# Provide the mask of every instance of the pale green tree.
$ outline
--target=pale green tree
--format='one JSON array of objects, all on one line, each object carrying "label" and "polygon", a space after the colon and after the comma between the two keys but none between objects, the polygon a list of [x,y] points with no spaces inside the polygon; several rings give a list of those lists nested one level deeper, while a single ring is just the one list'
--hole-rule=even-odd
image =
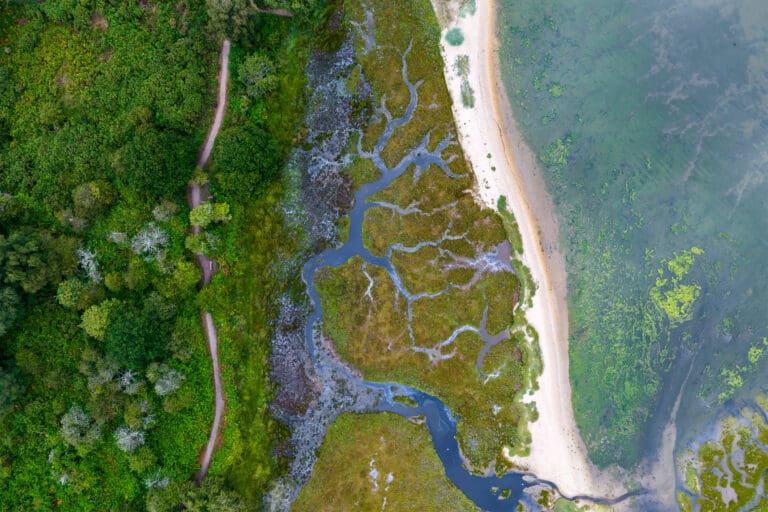
[{"label": "pale green tree", "polygon": [[59,304],[67,308],[74,309],[78,307],[84,294],[86,293],[89,287],[88,285],[79,279],[75,278],[70,278],[60,283],[59,284],[56,297]]},{"label": "pale green tree", "polygon": [[248,56],[241,65],[238,71],[238,77],[244,86],[248,96],[252,98],[257,98],[275,90],[278,85],[278,79],[275,73],[274,65],[269,57],[261,53],[257,52]]},{"label": "pale green tree", "polygon": [[228,38],[237,39],[246,33],[248,23],[253,12],[247,0],[206,0],[206,8],[209,19],[209,26],[211,31],[222,38]]},{"label": "pale green tree", "polygon": [[65,442],[81,450],[87,450],[98,442],[101,437],[101,428],[86,413],[79,405],[73,405],[61,419],[61,435]]},{"label": "pale green tree", "polygon": [[120,301],[116,299],[110,299],[90,307],[82,314],[80,326],[88,335],[98,340],[103,341],[109,324],[109,317],[111,312],[116,308],[120,306]]}]

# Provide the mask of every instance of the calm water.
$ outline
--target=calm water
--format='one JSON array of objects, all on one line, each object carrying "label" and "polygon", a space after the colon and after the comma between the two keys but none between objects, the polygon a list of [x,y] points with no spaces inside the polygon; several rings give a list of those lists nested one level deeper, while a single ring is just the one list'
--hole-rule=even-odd
[{"label": "calm water", "polygon": [[[540,158],[561,222],[561,238],[568,262],[572,372],[577,418],[595,460],[605,463],[617,460],[631,466],[645,449],[651,449],[690,368],[679,415],[682,441],[694,434],[731,400],[737,400],[766,385],[768,356],[762,341],[768,333],[768,78],[768,2],[764,0],[500,0],[500,23],[503,75],[521,132]],[[694,296],[688,320],[686,312],[670,317],[654,301],[654,288],[658,297]],[[690,269],[677,277],[666,262],[695,248]]]}]

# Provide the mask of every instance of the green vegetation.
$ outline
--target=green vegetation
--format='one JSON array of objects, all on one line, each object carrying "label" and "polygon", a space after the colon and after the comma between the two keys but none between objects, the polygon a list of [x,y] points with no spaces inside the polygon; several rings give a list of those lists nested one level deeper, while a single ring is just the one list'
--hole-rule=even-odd
[{"label": "green vegetation", "polygon": [[720,373],[721,387],[722,391],[718,393],[717,399],[720,404],[731,398],[744,386],[745,378],[755,374],[760,368],[759,364],[765,353],[768,348],[768,338],[764,337],[761,342],[757,342],[750,346],[747,356],[747,361],[742,364],[736,364],[732,367],[728,368],[722,368]]},{"label": "green vegetation", "polygon": [[341,416],[331,425],[320,449],[311,480],[302,490],[291,510],[296,512],[309,511],[361,510],[418,510],[426,512],[467,512],[477,510],[476,506],[447,479],[442,465],[434,450],[426,428],[389,413],[355,415],[347,414]]},{"label": "green vegetation", "polygon": [[[676,353],[671,343],[670,330],[692,318],[695,304],[701,289],[699,285],[691,282],[689,276],[698,255],[703,254],[703,250],[695,246],[689,249],[675,252],[670,258],[662,259],[656,269],[647,264],[647,272],[652,283],[645,301],[618,296],[609,298],[603,297],[588,309],[577,310],[581,324],[594,335],[593,342],[601,339],[602,343],[574,343],[571,350],[579,355],[571,363],[571,376],[576,386],[589,380],[593,383],[573,396],[579,425],[596,460],[603,464],[613,460],[628,464],[637,457],[640,447],[635,440],[649,417],[651,408],[639,404],[653,403],[661,386],[660,375],[672,366]],[[606,322],[597,322],[598,317],[587,318],[586,315],[606,315],[605,305],[610,299],[613,308],[608,315],[625,315]],[[598,365],[611,367],[596,378],[595,372]],[[599,285],[609,278],[611,274],[594,277]],[[599,326],[614,325],[614,330],[595,329]],[[601,261],[608,267],[608,255],[601,255]],[[603,414],[593,414],[599,403]],[[606,340],[610,340],[610,351],[605,349]],[[637,339],[634,343],[624,343],[628,339]],[[613,439],[612,443],[605,443],[606,438]]]},{"label": "green vegetation", "polygon": [[463,0],[463,1],[459,10],[459,14],[461,17],[465,17],[474,15],[477,9],[476,0]]},{"label": "green vegetation", "polygon": [[556,139],[546,147],[546,149],[542,155],[540,155],[540,159],[547,168],[554,170],[562,170],[567,166],[569,154],[573,146],[574,140],[570,135],[566,137]]},{"label": "green vegetation", "polygon": [[756,494],[766,483],[766,471],[768,471],[768,452],[765,447],[768,440],[768,425],[764,421],[768,399],[762,394],[753,407],[745,408],[737,415],[727,417],[719,422],[713,436],[701,444],[695,445],[680,457],[679,464],[685,468],[685,488],[688,493],[678,492],[678,502],[683,510],[700,510],[704,512],[747,510],[763,510],[766,501]]},{"label": "green vegetation", "polygon": [[[230,124],[221,131],[213,151],[213,159],[215,167],[215,180],[222,193],[237,200],[245,202],[261,193],[276,176],[281,158],[281,147],[263,129],[248,122],[234,126]],[[251,86],[243,84],[246,89]]]},{"label": "green vegetation", "polygon": [[[0,151],[0,215],[0,297],[8,307],[1,316],[0,373],[10,384],[0,417],[0,509],[120,510],[142,508],[147,489],[168,481],[188,481],[196,469],[196,457],[210,426],[210,366],[197,321],[194,288],[200,276],[183,247],[186,217],[177,206],[170,215],[154,216],[152,208],[183,201],[185,184],[194,166],[194,156],[204,131],[215,50],[203,35],[206,18],[197,6],[184,6],[184,15],[173,5],[161,4],[146,10],[127,3],[66,2],[2,6],[0,36],[7,51],[0,54],[0,125],[4,129]],[[150,363],[162,363],[165,370],[153,383],[148,376]]]},{"label": "green vegetation", "polygon": [[465,107],[470,108],[474,107],[474,91],[470,85],[468,80],[469,74],[469,59],[468,55],[462,55],[457,57],[454,66],[454,70],[461,80],[461,91],[462,103]]},{"label": "green vegetation", "polygon": [[558,83],[551,83],[548,88],[548,90],[550,94],[553,98],[558,98],[562,96],[565,90],[563,85]]},{"label": "green vegetation", "polygon": [[662,262],[666,269],[659,269],[655,284],[649,292],[654,305],[665,313],[672,326],[691,319],[693,312],[693,306],[701,291],[701,287],[697,285],[684,284],[680,282],[688,273],[695,260],[695,256],[703,254],[703,250],[693,246],[690,250],[677,253],[670,260]]},{"label": "green vegetation", "polygon": [[[367,379],[402,382],[438,396],[459,416],[458,435],[463,452],[477,469],[495,464],[500,472],[510,464],[501,454],[505,445],[513,453],[524,453],[529,443],[527,424],[535,412],[519,400],[539,371],[535,334],[515,312],[521,286],[512,272],[486,272],[457,260],[470,261],[495,250],[509,236],[501,216],[479,207],[469,191],[475,183],[458,146],[451,146],[443,154],[455,179],[436,166],[420,171],[411,168],[371,200],[406,207],[417,204],[418,210],[406,214],[381,205],[368,209],[363,228],[363,240],[372,253],[383,257],[393,244],[412,246],[424,241],[435,242],[414,252],[394,251],[390,261],[410,294],[445,292],[435,297],[425,297],[412,301],[412,319],[407,318],[407,299],[400,294],[385,269],[366,264],[357,256],[338,268],[318,271],[316,280],[323,305],[325,332],[334,342],[341,357],[360,370]],[[383,154],[388,163],[395,162],[431,132],[430,147],[455,130],[436,39],[437,24],[428,2],[414,2],[409,24],[397,18],[398,7],[382,1],[374,3],[374,29],[379,46],[366,55],[359,46],[358,57],[367,81],[374,84],[376,96],[386,95],[388,109],[401,114],[408,98],[399,70],[403,53],[410,47],[407,59],[409,80],[420,81],[419,102],[412,120],[396,130]],[[487,331],[492,335],[509,332],[510,336],[489,350],[478,369],[483,341],[478,333],[461,326],[479,327],[485,314]],[[375,122],[364,127],[363,144],[371,144],[384,127]],[[346,3],[347,14],[354,22],[365,18],[357,2]],[[454,336],[452,343],[440,343]]]},{"label": "green vegetation", "polygon": [[[223,26],[216,10],[225,3],[84,1],[4,3],[0,7],[0,114],[0,432],[0,510],[176,510],[182,503],[187,509],[243,510],[255,507],[272,480],[283,471],[284,462],[273,455],[285,429],[270,416],[268,405],[273,390],[269,380],[270,301],[280,285],[274,269],[293,250],[279,214],[283,187],[278,174],[300,128],[303,112],[303,74],[314,32],[324,20],[322,7],[316,1],[264,2],[262,8],[289,8],[297,15],[290,18],[257,13],[246,1],[248,12],[228,12],[238,23]],[[216,36],[238,34],[232,52],[229,112],[214,150],[211,189],[217,199],[190,212],[183,206],[188,179],[202,180],[194,159],[210,123],[218,58]],[[214,405],[210,362],[200,326],[199,306],[212,310],[219,331],[227,402],[226,427],[209,476],[199,489],[191,482],[210,429]],[[201,276],[189,250],[204,249],[223,269],[201,294],[196,289]],[[198,237],[189,237],[190,222],[207,229]]]},{"label": "green vegetation", "polygon": [[457,27],[450,30],[446,33],[445,38],[448,43],[453,46],[460,46],[464,41],[464,37],[463,33],[460,28]]}]

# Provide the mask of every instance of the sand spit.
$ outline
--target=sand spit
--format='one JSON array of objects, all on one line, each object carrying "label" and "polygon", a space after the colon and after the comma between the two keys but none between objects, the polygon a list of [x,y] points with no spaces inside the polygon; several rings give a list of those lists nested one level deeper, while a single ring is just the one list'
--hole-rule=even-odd
[{"label": "sand spit", "polygon": [[[504,196],[518,223],[524,246],[523,262],[530,270],[538,288],[526,317],[538,333],[544,370],[539,380],[539,389],[527,399],[536,403],[540,418],[531,425],[532,443],[530,456],[513,458],[516,464],[533,472],[540,478],[551,480],[567,495],[586,495],[614,498],[625,491],[616,480],[600,473],[589,461],[573,415],[568,368],[568,337],[567,286],[564,257],[559,250],[558,229],[553,207],[535,157],[519,135],[499,76],[495,19],[495,1],[479,1],[474,14],[458,16],[456,9],[439,0],[432,0],[445,31],[458,27],[465,37],[462,44],[453,46],[442,40],[446,80],[454,102],[453,109],[462,147],[477,177],[479,197],[489,207],[496,208],[498,197]],[[456,58],[467,55],[469,59],[468,85],[473,89],[474,107],[468,108],[462,104],[462,81],[455,69]]]}]

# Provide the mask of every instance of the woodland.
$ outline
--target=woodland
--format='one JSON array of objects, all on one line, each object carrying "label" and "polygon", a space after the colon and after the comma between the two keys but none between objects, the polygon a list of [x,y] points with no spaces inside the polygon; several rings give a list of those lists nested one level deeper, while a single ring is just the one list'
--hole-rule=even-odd
[{"label": "woodland", "polygon": [[[259,504],[270,483],[286,469],[280,449],[286,430],[268,411],[273,389],[269,376],[269,298],[279,286],[274,270],[283,252],[279,206],[285,187],[280,172],[300,132],[305,102],[304,67],[330,12],[322,0],[261,1],[258,5],[244,0],[171,1],[61,0],[0,3],[0,510],[179,510],[249,510]],[[193,482],[214,414],[211,365],[199,319],[201,307],[212,312],[219,324],[227,405],[226,422],[209,476],[199,486]],[[226,121],[214,148],[208,179],[194,164],[214,112],[219,44],[226,37],[233,41]],[[184,190],[190,180],[206,181],[214,198],[208,216],[187,209]],[[200,251],[218,260],[221,270],[205,290],[198,288],[201,276],[192,256]],[[205,228],[201,235],[190,235],[191,222]],[[254,229],[272,223],[273,230]]]}]

